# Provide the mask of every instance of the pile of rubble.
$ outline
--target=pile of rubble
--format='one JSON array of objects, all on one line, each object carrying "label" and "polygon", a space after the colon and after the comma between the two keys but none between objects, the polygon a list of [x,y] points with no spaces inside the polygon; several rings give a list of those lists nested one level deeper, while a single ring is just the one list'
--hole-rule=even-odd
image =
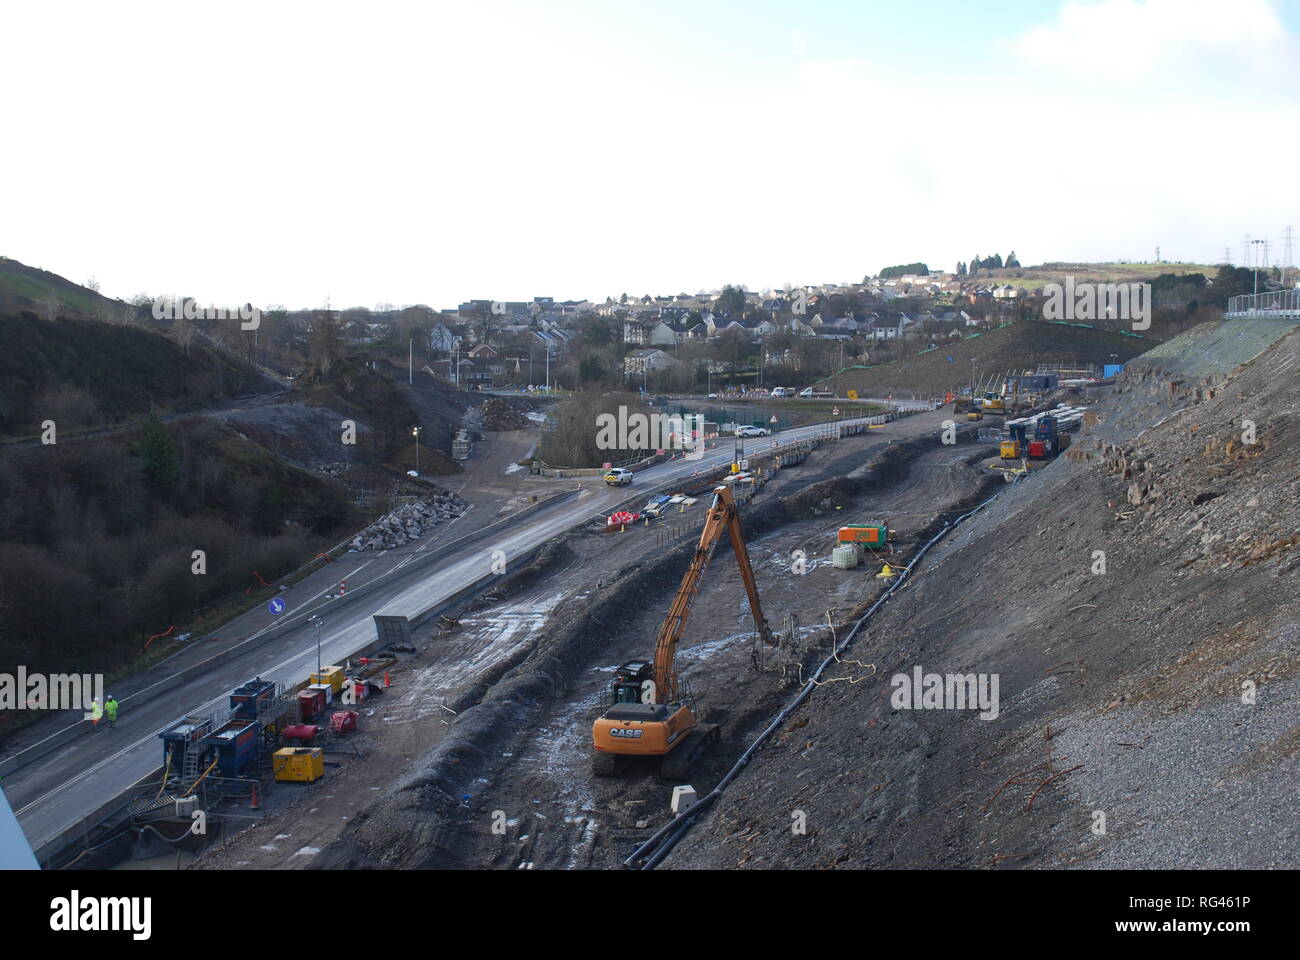
[{"label": "pile of rubble", "polygon": [[364,529],[351,543],[352,549],[360,551],[392,549],[420,539],[440,523],[461,517],[469,508],[469,504],[455,494],[447,491],[441,491],[426,499],[401,506]]},{"label": "pile of rubble", "polygon": [[522,429],[529,426],[530,422],[526,416],[514,408],[506,401],[499,397],[492,397],[483,404],[480,409],[484,429],[492,431],[502,431]]}]

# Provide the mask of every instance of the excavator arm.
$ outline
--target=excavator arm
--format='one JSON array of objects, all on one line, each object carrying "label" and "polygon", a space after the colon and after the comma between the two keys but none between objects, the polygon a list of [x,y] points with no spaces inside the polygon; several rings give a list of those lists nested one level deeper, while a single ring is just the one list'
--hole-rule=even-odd
[{"label": "excavator arm", "polygon": [[654,658],[655,699],[659,703],[675,702],[679,695],[675,656],[693,600],[699,588],[703,573],[708,564],[724,530],[728,533],[741,573],[758,633],[764,643],[771,644],[771,633],[761,609],[757,588],[744,539],[738,510],[729,487],[716,488],[695,553],[682,580],[669,612],[658,633]]}]

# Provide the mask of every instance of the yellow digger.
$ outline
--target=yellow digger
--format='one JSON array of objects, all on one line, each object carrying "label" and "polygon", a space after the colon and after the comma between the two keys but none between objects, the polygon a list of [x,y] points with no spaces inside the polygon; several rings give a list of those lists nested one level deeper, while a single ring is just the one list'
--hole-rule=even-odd
[{"label": "yellow digger", "polygon": [[638,659],[620,665],[611,684],[608,705],[592,726],[593,771],[598,777],[618,774],[623,757],[660,757],[660,776],[666,780],[682,780],[705,747],[717,737],[717,726],[699,723],[675,669],[675,657],[700,580],[725,529],[729,536],[743,579],[760,642],[771,645],[773,637],[762,612],[737,509],[729,487],[718,486],[714,494],[696,550],[657,636],[653,662]]}]

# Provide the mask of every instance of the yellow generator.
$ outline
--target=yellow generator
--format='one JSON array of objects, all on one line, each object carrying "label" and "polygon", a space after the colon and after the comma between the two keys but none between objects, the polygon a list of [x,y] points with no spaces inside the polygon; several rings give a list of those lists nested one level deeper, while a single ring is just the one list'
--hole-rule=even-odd
[{"label": "yellow generator", "polygon": [[273,765],[274,779],[278,782],[312,782],[324,776],[323,750],[319,747],[307,747],[305,748],[284,748],[276,751],[273,757]]},{"label": "yellow generator", "polygon": [[309,684],[329,685],[332,689],[333,695],[337,695],[341,692],[345,675],[344,667],[336,665],[322,666],[319,672],[313,672],[310,676]]},{"label": "yellow generator", "polygon": [[1011,440],[1005,440],[1000,442],[1000,458],[1004,460],[1009,460],[1020,459],[1024,453],[1018,440],[1013,439]]}]

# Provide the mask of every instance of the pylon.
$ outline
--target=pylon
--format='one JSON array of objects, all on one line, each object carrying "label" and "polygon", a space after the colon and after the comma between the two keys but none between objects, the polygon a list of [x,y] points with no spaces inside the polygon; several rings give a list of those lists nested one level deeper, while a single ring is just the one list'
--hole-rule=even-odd
[{"label": "pylon", "polygon": [[257,810],[261,808],[258,792],[258,785],[254,782],[252,789],[251,802],[250,800],[249,809]]},{"label": "pylon", "polygon": [[384,685],[385,689],[389,688],[391,684],[390,674],[386,669],[384,676]]},{"label": "pylon", "polygon": [[890,579],[896,576],[890,565],[886,563],[881,571],[877,576],[877,578],[884,579]]}]

